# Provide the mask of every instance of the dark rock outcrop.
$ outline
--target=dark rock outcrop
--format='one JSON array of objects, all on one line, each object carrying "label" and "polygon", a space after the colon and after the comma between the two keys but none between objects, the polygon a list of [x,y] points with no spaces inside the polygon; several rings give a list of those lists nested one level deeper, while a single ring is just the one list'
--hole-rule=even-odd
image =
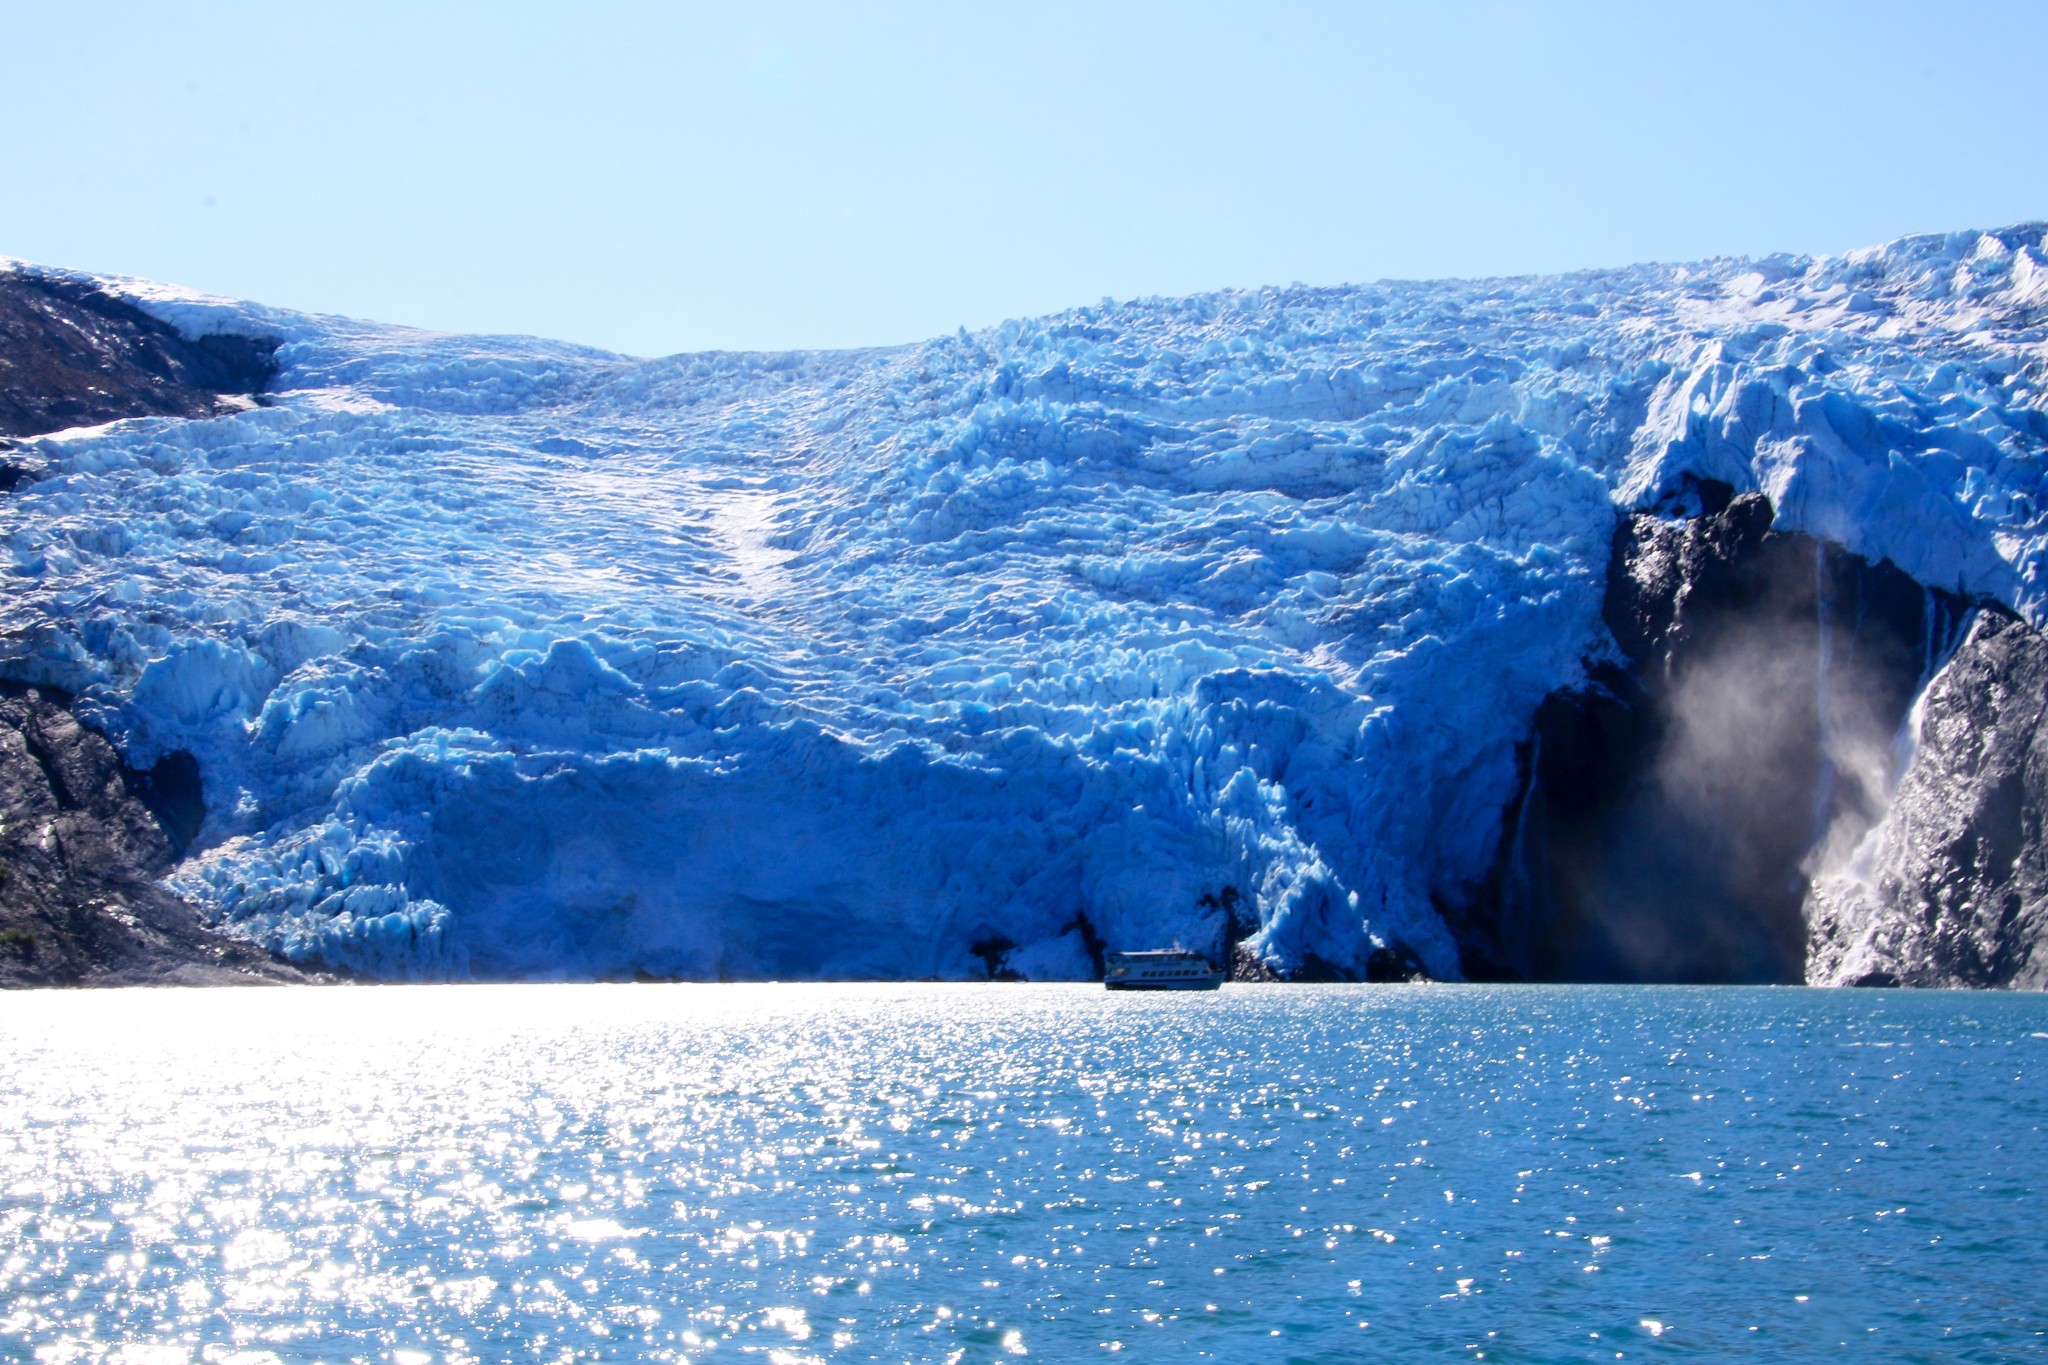
[{"label": "dark rock outcrop", "polygon": [[158,884],[189,840],[197,770],[187,755],[173,755],[146,772],[127,767],[106,739],[77,722],[62,694],[11,685],[0,687],[0,985],[199,984],[310,979],[302,972],[252,946],[207,931],[192,908]]},{"label": "dark rock outcrop", "polygon": [[133,416],[202,417],[222,411],[224,396],[258,394],[275,375],[274,342],[227,334],[190,340],[130,304],[84,283],[30,274],[0,274],[0,436],[24,436]]},{"label": "dark rock outcrop", "polygon": [[1848,864],[1816,882],[1807,909],[1811,924],[1810,980],[1819,984],[2048,988],[2048,842],[2043,836],[2048,810],[2048,639],[2006,610],[1986,606],[1920,703],[1914,752],[1884,819]]},{"label": "dark rock outcrop", "polygon": [[1616,535],[1603,613],[1621,657],[1589,664],[1589,685],[1546,699],[1522,756],[1525,782],[1505,818],[1499,859],[1486,884],[1455,922],[1468,976],[1550,981],[1799,982],[1806,977],[1808,883],[1882,816],[1891,779],[1892,739],[1965,608],[1954,597],[1925,589],[1888,562],[1873,564],[1805,536],[1771,531],[1772,508],[1760,495],[1731,498],[1725,485],[1698,485],[1687,521],[1643,514],[1624,518]]}]

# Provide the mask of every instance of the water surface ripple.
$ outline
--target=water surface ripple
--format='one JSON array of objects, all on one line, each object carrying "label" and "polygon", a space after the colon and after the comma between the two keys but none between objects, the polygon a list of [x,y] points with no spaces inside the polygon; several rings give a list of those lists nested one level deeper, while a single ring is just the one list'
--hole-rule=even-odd
[{"label": "water surface ripple", "polygon": [[2007,1360],[2045,1354],[2048,997],[1765,989],[1232,986],[1210,997],[1120,997],[1069,985],[403,987],[255,992],[34,993],[0,997],[1,1356],[52,1361],[989,1361],[1017,1357],[1227,1361],[1747,1359]]}]

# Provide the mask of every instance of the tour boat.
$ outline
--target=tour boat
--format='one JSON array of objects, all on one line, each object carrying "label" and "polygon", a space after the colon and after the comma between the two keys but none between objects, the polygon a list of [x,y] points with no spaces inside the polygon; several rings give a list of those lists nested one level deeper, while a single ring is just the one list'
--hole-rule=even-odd
[{"label": "tour boat", "polygon": [[1178,949],[1111,953],[1106,954],[1105,987],[1110,990],[1215,990],[1223,983],[1224,975],[1199,953]]}]

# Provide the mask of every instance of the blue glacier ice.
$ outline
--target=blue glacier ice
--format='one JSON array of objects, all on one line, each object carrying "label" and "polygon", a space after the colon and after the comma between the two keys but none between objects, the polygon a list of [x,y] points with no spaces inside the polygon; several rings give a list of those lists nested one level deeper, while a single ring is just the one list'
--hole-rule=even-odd
[{"label": "blue glacier ice", "polygon": [[1839,257],[1721,260],[1540,278],[1266,290],[1110,303],[894,349],[634,358],[533,339],[444,335],[283,311],[121,279],[98,282],[179,328],[277,337],[282,370],[270,405],[207,420],[136,419],[34,439],[15,455],[40,475],[0,502],[7,676],[66,687],[136,764],[180,748],[200,758],[209,811],[198,846],[171,881],[216,924],[288,954],[386,977],[978,977],[991,941],[1030,978],[1085,976],[1091,935],[1111,947],[1218,946],[1231,898],[1258,919],[1249,947],[1273,966],[1358,972],[1383,947],[1454,978],[1458,954],[1441,917],[1488,867],[1534,708],[1613,648],[1598,614],[1616,516],[1630,508],[1682,513],[1694,477],[1770,494],[1780,522],[2040,622],[2048,607],[2042,477],[2048,427],[2048,228],[1912,237]]}]

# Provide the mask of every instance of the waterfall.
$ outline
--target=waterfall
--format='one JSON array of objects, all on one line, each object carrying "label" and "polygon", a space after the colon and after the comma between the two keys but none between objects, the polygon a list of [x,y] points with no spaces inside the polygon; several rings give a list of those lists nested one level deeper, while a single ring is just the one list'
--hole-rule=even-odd
[{"label": "waterfall", "polygon": [[1915,689],[1916,698],[1921,694],[1932,675],[1936,632],[1936,618],[1941,610],[1931,588],[1923,585],[1923,667]]},{"label": "waterfall", "polygon": [[1530,867],[1529,859],[1529,831],[1541,793],[1539,776],[1542,752],[1542,732],[1539,728],[1532,733],[1511,854],[1506,867],[1514,885],[1505,899],[1514,911],[1503,917],[1501,928],[1502,950],[1511,962],[1526,970],[1529,962],[1530,939],[1546,879],[1546,871]]},{"label": "waterfall", "polygon": [[1814,790],[1812,816],[1815,848],[1824,844],[1832,823],[1836,784],[1835,746],[1830,703],[1830,677],[1832,665],[1832,645],[1829,614],[1829,586],[1825,543],[1816,541],[1814,548],[1817,643],[1815,677],[1815,700],[1818,734],[1819,766]]},{"label": "waterfall", "polygon": [[1931,588],[1922,588],[1925,595],[1923,642],[1923,668],[1915,684],[1913,701],[1891,745],[1891,761],[1885,793],[1888,804],[1918,750],[1926,697],[1935,679],[1946,666],[1967,635],[1977,613],[1973,607],[1960,610],[1952,620],[1948,618],[1945,604]]}]

